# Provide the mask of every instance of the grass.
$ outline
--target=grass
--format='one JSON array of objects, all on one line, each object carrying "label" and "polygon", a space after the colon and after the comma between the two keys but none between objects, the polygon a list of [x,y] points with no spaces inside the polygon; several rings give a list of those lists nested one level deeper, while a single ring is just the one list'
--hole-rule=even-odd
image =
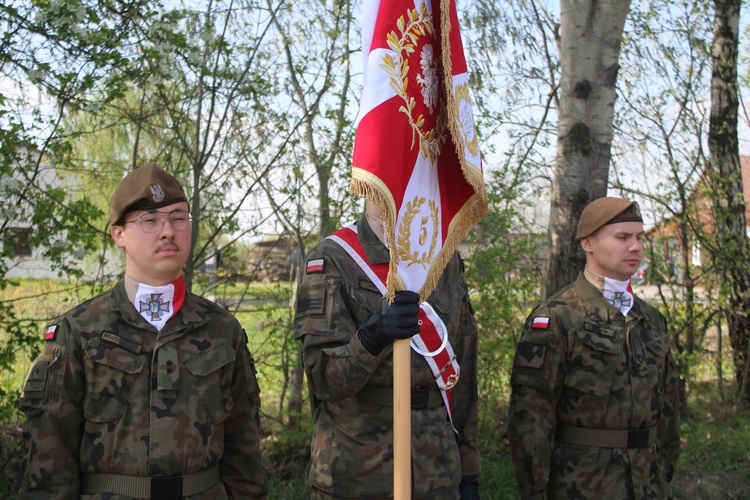
[{"label": "grass", "polygon": [[[718,396],[718,392],[715,388],[715,381],[701,383],[694,387],[689,404],[690,414],[681,421],[681,436],[682,450],[678,467],[678,472],[698,467],[709,469],[735,472],[743,476],[746,480],[750,481],[750,409],[740,409],[735,411],[731,401],[722,401]],[[733,384],[727,384],[724,393],[729,396],[734,394]]]},{"label": "grass", "polygon": [[684,471],[694,467],[726,471],[735,471],[750,481],[750,411],[744,410],[732,416],[727,415],[709,420],[693,420],[683,423],[681,427],[681,439],[683,448],[678,466],[678,471]]}]

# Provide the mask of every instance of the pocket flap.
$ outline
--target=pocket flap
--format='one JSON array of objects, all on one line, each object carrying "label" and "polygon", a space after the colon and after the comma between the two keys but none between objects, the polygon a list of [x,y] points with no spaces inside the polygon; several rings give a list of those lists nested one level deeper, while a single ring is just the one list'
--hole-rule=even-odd
[{"label": "pocket flap", "polygon": [[204,376],[215,371],[228,364],[235,361],[236,357],[236,351],[226,343],[221,343],[191,358],[184,361],[184,365],[193,375],[200,376]]},{"label": "pocket flap", "polygon": [[43,391],[45,388],[49,363],[49,361],[43,360],[37,360],[31,367],[29,371],[23,388],[23,393]]},{"label": "pocket flap", "polygon": [[438,288],[429,298],[429,302],[436,310],[444,315],[448,315],[464,302],[464,298],[467,292],[459,281],[454,280],[446,282],[446,286]]},{"label": "pocket flap", "polygon": [[622,350],[622,346],[616,340],[614,336],[610,336],[591,328],[588,328],[576,331],[577,338],[580,343],[594,350],[610,354],[619,354]]},{"label": "pocket flap", "polygon": [[129,374],[141,373],[146,363],[146,356],[134,354],[121,348],[108,346],[101,343],[90,343],[86,348],[85,355],[88,360],[104,365]]}]

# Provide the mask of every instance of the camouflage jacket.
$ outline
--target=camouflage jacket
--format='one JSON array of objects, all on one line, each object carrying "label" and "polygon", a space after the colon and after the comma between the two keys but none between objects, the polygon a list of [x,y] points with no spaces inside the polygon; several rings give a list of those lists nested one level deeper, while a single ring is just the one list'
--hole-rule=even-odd
[{"label": "camouflage jacket", "polygon": [[190,500],[266,498],[266,480],[259,447],[259,390],[245,333],[234,317],[210,301],[188,293],[181,308],[159,332],[142,318],[128,299],[123,280],[111,290],[72,309],[58,320],[55,329],[30,369],[21,398],[20,408],[28,415],[23,434],[27,444],[20,494],[22,499],[103,498],[119,500],[127,497],[112,495],[80,495],[80,473],[106,473],[135,476],[169,476],[194,473],[219,463],[222,481]]},{"label": "camouflage jacket", "polygon": [[[309,252],[307,260],[324,259],[322,272],[309,272],[304,277],[299,290],[295,323],[295,337],[303,341],[303,360],[312,396],[319,401],[314,410],[314,436],[312,442],[311,484],[321,492],[351,498],[391,498],[393,486],[393,408],[359,401],[355,396],[365,386],[393,388],[392,347],[388,346],[377,356],[370,355],[362,345],[357,334],[360,324],[380,303],[382,296],[360,268],[336,242],[326,239]],[[477,347],[477,329],[470,303],[460,257],[456,254],[449,263],[429,301],[446,325],[450,341],[460,366],[460,379],[452,391],[452,414],[458,438],[452,429],[444,406],[412,410],[412,490],[414,498],[456,499],[461,475],[479,475],[479,456],[475,445],[478,407],[476,371]],[[371,264],[389,262],[389,253],[363,217],[357,223],[360,241]],[[411,387],[439,390],[425,358],[411,350]]]},{"label": "camouflage jacket", "polygon": [[[516,353],[511,381],[512,389],[509,419],[509,439],[518,485],[522,498],[613,498],[622,499],[671,497],[671,481],[679,453],[679,416],[677,378],[664,318],[659,312],[638,297],[626,317],[611,305],[581,273],[575,282],[538,306],[528,318]],[[561,426],[611,430],[655,428],[656,441],[644,448],[610,448],[561,443],[555,436]]]}]

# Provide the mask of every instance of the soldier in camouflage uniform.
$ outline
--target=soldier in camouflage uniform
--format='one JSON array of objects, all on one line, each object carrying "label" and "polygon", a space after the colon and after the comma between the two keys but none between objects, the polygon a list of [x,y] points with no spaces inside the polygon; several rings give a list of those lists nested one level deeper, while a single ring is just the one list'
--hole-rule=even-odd
[{"label": "soldier in camouflage uniform", "polygon": [[42,352],[30,368],[19,405],[28,417],[23,431],[27,445],[20,492],[21,499],[71,498],[120,500],[132,498],[249,499],[266,497],[266,478],[259,448],[259,390],[245,333],[235,318],[216,304],[186,291],[181,270],[188,258],[192,229],[184,191],[175,178],[152,163],[128,174],[115,191],[110,202],[111,233],[117,245],[125,250],[126,264],[125,277],[114,288],[72,309],[47,330]]},{"label": "soldier in camouflage uniform", "polygon": [[[393,372],[392,343],[395,338],[407,338],[420,330],[417,324],[418,296],[412,292],[399,292],[391,306],[358,265],[337,243],[327,238],[310,251],[307,257],[307,269],[299,290],[295,323],[295,338],[303,340],[303,360],[313,401],[314,434],[311,447],[312,459],[310,478],[313,499],[356,498],[381,499],[393,497]],[[450,343],[460,366],[460,377],[452,392],[451,403],[454,431],[433,374],[424,358],[411,350],[412,414],[412,498],[438,500],[459,498],[470,500],[478,498],[479,455],[475,445],[478,407],[476,370],[477,350],[477,329],[469,299],[460,256],[456,253],[446,268],[435,291],[428,299],[447,327]],[[383,243],[384,230],[378,207],[368,203],[366,213],[356,224],[359,239],[370,265],[388,263],[390,253]]]},{"label": "soldier in camouflage uniform", "polygon": [[633,294],[629,279],[640,263],[643,250],[643,223],[637,203],[619,198],[601,198],[586,206],[579,223],[577,235],[586,254],[586,268],[576,281],[539,305],[528,318],[516,353],[511,381],[512,391],[510,407],[509,438],[517,481],[522,498],[613,499],[671,498],[671,483],[679,453],[678,377],[671,354],[665,319],[655,308]]}]

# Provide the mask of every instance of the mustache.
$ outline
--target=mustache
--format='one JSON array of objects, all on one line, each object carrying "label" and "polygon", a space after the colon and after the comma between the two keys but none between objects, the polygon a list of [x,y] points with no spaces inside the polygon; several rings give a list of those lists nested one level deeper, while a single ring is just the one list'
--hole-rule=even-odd
[{"label": "mustache", "polygon": [[155,253],[157,253],[162,250],[165,249],[173,250],[177,251],[181,250],[177,244],[169,242],[166,242],[161,244],[155,249]]}]

